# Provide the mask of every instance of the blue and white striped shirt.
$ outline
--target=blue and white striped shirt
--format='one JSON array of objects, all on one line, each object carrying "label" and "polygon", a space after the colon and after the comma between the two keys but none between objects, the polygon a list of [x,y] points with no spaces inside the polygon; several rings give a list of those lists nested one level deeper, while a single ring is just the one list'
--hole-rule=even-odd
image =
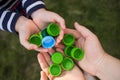
[{"label": "blue and white striped shirt", "polygon": [[15,25],[18,18],[23,15],[27,16],[31,16],[32,13],[37,10],[41,8],[45,8],[44,2],[41,0],[0,0],[0,29],[3,30],[11,32],[16,32],[15,29]]}]

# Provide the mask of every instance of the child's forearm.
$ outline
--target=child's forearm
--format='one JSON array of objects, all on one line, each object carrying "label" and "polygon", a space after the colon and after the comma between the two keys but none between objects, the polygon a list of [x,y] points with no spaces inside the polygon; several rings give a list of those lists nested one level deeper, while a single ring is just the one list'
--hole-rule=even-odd
[{"label": "child's forearm", "polygon": [[102,63],[100,63],[102,64],[98,66],[97,65],[98,69],[96,76],[100,78],[102,80],[119,80],[120,78],[120,60],[117,59],[107,54],[104,56],[104,59]]}]

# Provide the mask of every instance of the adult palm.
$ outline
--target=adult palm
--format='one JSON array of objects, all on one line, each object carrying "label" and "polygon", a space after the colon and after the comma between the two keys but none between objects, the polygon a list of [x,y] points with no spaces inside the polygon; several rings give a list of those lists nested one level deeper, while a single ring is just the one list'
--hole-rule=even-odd
[{"label": "adult palm", "polygon": [[49,57],[48,53],[39,53],[38,56],[38,61],[40,65],[42,70],[43,70],[41,74],[41,80],[48,80],[47,77],[51,80],[54,80],[52,79],[57,80],[85,80],[83,75],[80,69],[75,65],[73,69],[69,71],[62,71],[61,75],[56,77],[54,77],[51,75],[50,74],[48,71],[49,67],[52,63],[50,59],[50,55]]},{"label": "adult palm", "polygon": [[76,46],[83,49],[84,53],[84,58],[80,61],[78,61],[78,65],[84,70],[89,73],[93,75],[96,75],[98,68],[97,70],[97,66],[101,65],[102,62],[104,58],[105,54],[105,53],[102,47],[101,46],[101,45],[97,37],[90,31],[86,28],[82,26],[77,23],[75,23],[75,26],[76,30],[70,29],[65,29],[65,34],[70,34],[70,33],[74,35],[76,39]]}]

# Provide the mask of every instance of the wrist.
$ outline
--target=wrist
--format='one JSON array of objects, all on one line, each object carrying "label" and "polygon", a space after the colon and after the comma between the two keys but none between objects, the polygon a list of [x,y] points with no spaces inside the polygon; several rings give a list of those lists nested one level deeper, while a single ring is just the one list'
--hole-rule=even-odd
[{"label": "wrist", "polygon": [[34,16],[35,17],[39,14],[47,10],[45,8],[41,8],[35,11],[31,14],[31,16],[34,20]]},{"label": "wrist", "polygon": [[119,69],[120,65],[120,61],[117,59],[107,54],[106,55],[105,53],[104,58],[100,65],[96,66],[98,67],[97,70],[96,76],[102,80],[119,80],[120,78],[119,73],[120,75],[120,67]]},{"label": "wrist", "polygon": [[19,32],[20,28],[22,25],[23,24],[27,21],[25,20],[29,20],[23,16],[20,16],[17,21],[15,27],[16,32]]},{"label": "wrist", "polygon": [[103,74],[105,67],[106,69],[107,64],[106,63],[106,59],[108,58],[108,54],[106,53],[105,53],[102,59],[99,63],[99,64],[96,65],[96,72],[95,76],[96,76],[101,79],[104,74]]}]

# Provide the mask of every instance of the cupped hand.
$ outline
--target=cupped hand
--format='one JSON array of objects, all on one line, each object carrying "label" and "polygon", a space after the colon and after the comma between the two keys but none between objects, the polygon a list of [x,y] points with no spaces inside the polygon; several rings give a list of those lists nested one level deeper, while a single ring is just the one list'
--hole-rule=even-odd
[{"label": "cupped hand", "polygon": [[[78,65],[84,70],[89,73],[95,76],[97,72],[97,66],[99,66],[102,62],[106,53],[104,51],[98,39],[95,34],[94,34],[89,30],[83,26],[80,25],[76,22],[74,25],[76,30],[72,29],[66,29],[64,30],[65,34],[73,34],[75,36],[76,40],[75,46],[76,45],[78,47],[83,49],[84,53],[84,58],[80,61],[78,61]],[[65,47],[58,45],[60,49],[60,46],[63,50],[64,48]]]},{"label": "cupped hand", "polygon": [[15,28],[19,35],[19,39],[22,46],[23,45],[26,49],[31,50],[35,50],[41,52],[39,51],[46,52],[49,50],[42,48],[40,48],[33,44],[30,44],[29,41],[29,37],[33,34],[40,32],[39,31],[38,27],[36,26],[32,20],[28,19],[23,16],[19,17],[19,19],[17,21]]},{"label": "cupped hand", "polygon": [[60,26],[61,32],[60,30],[60,34],[57,38],[57,40],[56,44],[58,44],[62,39],[64,34],[63,30],[65,29],[65,22],[63,18],[57,14],[53,12],[45,10],[46,9],[40,9],[38,10],[34,12],[33,12],[31,16],[32,16],[33,20],[37,26],[38,26],[40,30],[44,30],[42,29],[46,28],[47,25],[52,22],[56,23]]},{"label": "cupped hand", "polygon": [[42,70],[41,75],[41,80],[48,80],[47,77],[51,80],[85,80],[85,79],[80,69],[75,65],[73,69],[69,71],[62,71],[61,75],[56,77],[54,77],[50,74],[48,70],[50,65],[52,64],[50,57],[51,56],[47,53],[39,53],[37,59],[38,57],[38,61],[40,65]]}]

